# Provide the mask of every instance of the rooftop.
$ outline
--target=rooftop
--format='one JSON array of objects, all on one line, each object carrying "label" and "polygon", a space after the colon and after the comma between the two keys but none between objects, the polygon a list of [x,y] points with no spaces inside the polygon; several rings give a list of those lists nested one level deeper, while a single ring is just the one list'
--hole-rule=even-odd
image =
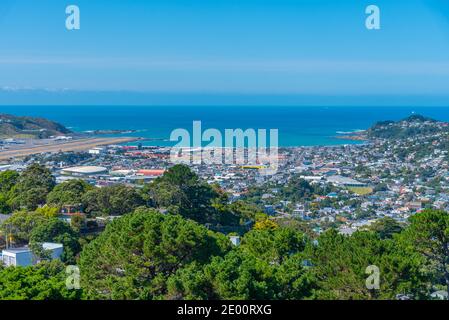
[{"label": "rooftop", "polygon": [[68,173],[88,174],[95,174],[104,173],[108,171],[108,169],[104,167],[96,166],[81,166],[77,167],[72,167],[63,169],[62,171]]},{"label": "rooftop", "polygon": [[9,215],[0,214],[0,224],[6,220],[11,216]]},{"label": "rooftop", "polygon": [[[1,253],[15,253],[13,254],[29,252],[32,250],[27,246],[23,246],[25,247],[11,248],[6,249]],[[43,249],[48,250],[52,250],[56,249],[63,248],[63,244],[58,243],[54,243],[44,242],[42,245]]]},{"label": "rooftop", "polygon": [[351,178],[337,175],[333,175],[335,176],[329,176],[327,179],[328,182],[340,184],[362,184],[362,183],[358,181]]}]

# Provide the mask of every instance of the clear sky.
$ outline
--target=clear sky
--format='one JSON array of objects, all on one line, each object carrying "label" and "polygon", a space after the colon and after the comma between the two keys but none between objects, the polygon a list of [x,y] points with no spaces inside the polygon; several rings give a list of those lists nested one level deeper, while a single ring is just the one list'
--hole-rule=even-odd
[{"label": "clear sky", "polygon": [[[342,96],[392,95],[397,96],[417,95],[439,97],[446,101],[449,94],[449,0],[175,0],[0,0],[0,92],[1,104],[10,103],[24,92],[43,91],[48,96],[68,91],[117,92],[131,91],[146,97],[150,94],[267,95]],[[81,30],[69,31],[65,28],[65,7],[70,4],[78,5],[81,11]],[[365,25],[365,8],[372,3],[381,8],[381,30],[366,30]]]}]

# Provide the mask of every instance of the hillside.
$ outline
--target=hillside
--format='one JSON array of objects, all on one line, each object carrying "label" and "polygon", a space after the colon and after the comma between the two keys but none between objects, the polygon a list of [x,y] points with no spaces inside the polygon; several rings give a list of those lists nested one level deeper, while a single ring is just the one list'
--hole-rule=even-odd
[{"label": "hillside", "polygon": [[40,138],[38,139],[47,138],[53,136],[64,135],[72,133],[69,129],[60,124],[43,118],[23,117],[5,114],[0,114],[0,138]]},{"label": "hillside", "polygon": [[435,134],[449,131],[448,123],[436,121],[436,120],[419,115],[413,115],[397,122],[393,121],[384,121],[378,122],[365,132],[368,138],[401,139],[420,135],[424,135]]}]

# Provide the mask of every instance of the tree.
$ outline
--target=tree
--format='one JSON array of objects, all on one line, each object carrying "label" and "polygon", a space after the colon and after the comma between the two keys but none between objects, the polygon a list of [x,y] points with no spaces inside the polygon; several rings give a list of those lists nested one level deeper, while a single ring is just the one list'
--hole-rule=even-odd
[{"label": "tree", "polygon": [[19,175],[16,171],[5,171],[0,173],[0,214],[7,214],[11,212],[10,200],[11,194],[11,190],[17,182]]},{"label": "tree", "polygon": [[45,204],[47,194],[52,190],[55,185],[55,180],[50,171],[45,167],[38,164],[32,164],[21,174],[17,181],[16,185],[12,188],[10,202],[12,208],[15,209],[24,208],[30,210],[35,210],[40,205]]},{"label": "tree", "polygon": [[228,205],[227,207],[235,216],[240,217],[241,221],[241,223],[243,223],[249,220],[255,221],[259,218],[262,217],[266,217],[266,216],[256,205],[240,200],[238,200]]},{"label": "tree", "polygon": [[0,300],[72,300],[81,298],[82,290],[69,290],[66,286],[66,281],[67,275],[65,271],[65,266],[59,261],[54,261],[41,263],[35,266],[27,267],[18,267],[0,268]]},{"label": "tree", "polygon": [[11,171],[7,170],[9,171],[0,172],[0,193],[5,194],[7,194],[17,182],[19,175],[16,171]]},{"label": "tree", "polygon": [[437,282],[441,282],[446,286],[446,290],[449,295],[449,215],[446,211],[428,209],[410,217],[410,225],[403,234],[402,243],[410,249],[419,253],[425,258],[429,269],[435,273]]},{"label": "tree", "polygon": [[375,192],[384,191],[388,191],[388,187],[386,183],[381,183],[377,185],[376,185],[373,190]]},{"label": "tree", "polygon": [[37,212],[17,211],[12,214],[1,226],[2,230],[7,234],[16,245],[25,245],[29,243],[31,231],[39,224],[44,222],[47,218],[41,213]]},{"label": "tree", "polygon": [[223,258],[215,257],[211,264],[205,267],[205,277],[210,279],[211,285],[215,293],[215,298],[228,300],[233,299],[243,300],[256,299],[260,300],[291,299],[297,300],[306,298],[311,296],[314,285],[314,281],[311,273],[302,266],[302,260],[301,255],[294,255],[287,258],[280,264],[272,264],[268,261],[259,259],[253,255],[241,250],[234,250]]},{"label": "tree", "polygon": [[12,207],[17,208],[29,210],[36,210],[40,205],[44,205],[46,197],[47,191],[45,188],[34,188],[24,191],[20,192],[12,201]]},{"label": "tree", "polygon": [[245,236],[241,246],[235,248],[223,257],[215,256],[210,263],[203,266],[193,265],[188,268],[181,269],[168,281],[169,297],[176,299],[184,298],[189,299],[264,299],[268,300],[279,299],[304,299],[312,296],[315,281],[310,270],[303,266],[302,250],[304,246],[304,240],[302,235],[296,234],[290,230],[282,230],[266,231],[251,231],[249,236]]},{"label": "tree", "polygon": [[8,199],[6,195],[5,197],[5,194],[0,193],[0,214],[6,214],[10,213],[10,207],[8,203]]},{"label": "tree", "polygon": [[310,198],[315,192],[314,188],[309,184],[309,182],[303,179],[296,176],[297,177],[293,177],[283,189],[283,192],[288,199],[292,201],[297,202]]},{"label": "tree", "polygon": [[264,217],[264,218],[257,221],[256,222],[254,226],[254,229],[257,230],[273,230],[278,228],[279,226],[277,223],[267,217]]},{"label": "tree", "polygon": [[[308,258],[311,262],[313,272],[318,282],[318,288],[315,292],[314,297],[320,299],[339,299],[343,300],[354,299],[395,299],[398,293],[419,299],[426,297],[428,280],[422,269],[422,258],[417,254],[399,245],[396,241],[388,239],[382,241],[379,236],[372,232],[357,232],[350,236],[345,236],[332,229],[319,236],[317,244],[308,246]],[[379,288],[371,289],[365,284],[369,275],[365,273],[369,266],[376,266],[379,271]]]},{"label": "tree", "polygon": [[242,242],[240,248],[243,251],[251,254],[259,259],[263,259],[272,264],[281,264],[283,260],[295,254],[302,252],[306,246],[307,240],[305,236],[300,232],[287,228],[279,228],[275,229],[253,230],[249,232],[242,238]]},{"label": "tree", "polygon": [[262,300],[273,299],[276,293],[274,274],[274,268],[267,263],[256,259],[253,255],[246,254],[240,250],[234,250],[223,258],[219,257],[214,258],[211,264],[206,266],[204,272],[207,278],[210,279],[211,286],[215,293],[216,299],[233,300],[244,300],[255,299]]},{"label": "tree", "polygon": [[56,207],[49,206],[47,205],[42,206],[44,207],[40,207],[35,210],[36,213],[40,213],[41,214],[47,218],[54,218],[58,216],[59,214],[59,209]]},{"label": "tree", "polygon": [[216,293],[210,280],[205,274],[204,269],[206,265],[199,264],[193,261],[192,263],[176,271],[176,273],[167,279],[167,292],[164,298],[168,300],[203,300],[218,299],[218,295]]},{"label": "tree", "polygon": [[66,205],[77,205],[81,203],[81,200],[85,193],[95,188],[83,180],[69,180],[69,181],[62,183],[58,185],[48,194],[47,199],[47,204],[55,205],[60,207]]},{"label": "tree", "polygon": [[34,163],[27,167],[27,169],[21,174],[19,178],[18,183],[20,187],[26,190],[32,189],[36,187],[41,187],[48,191],[52,190],[55,185],[55,180],[50,171],[46,167],[36,163]]},{"label": "tree", "polygon": [[276,298],[283,300],[287,299],[292,300],[309,299],[313,296],[313,292],[317,287],[316,279],[311,270],[307,265],[307,260],[304,260],[304,256],[301,252],[290,256],[284,260],[282,264],[277,267],[275,276],[276,290]]},{"label": "tree", "polygon": [[199,177],[193,172],[191,170],[188,166],[184,165],[175,165],[165,172],[161,179],[172,185],[177,185],[181,187],[191,185],[196,183],[199,181]]},{"label": "tree", "polygon": [[316,234],[313,230],[313,225],[310,224],[298,218],[294,218],[287,217],[283,218],[276,219],[276,223],[282,228],[286,228],[295,230],[304,234],[309,238],[313,238],[317,235]]},{"label": "tree", "polygon": [[168,295],[167,286],[168,279],[180,270],[194,263],[200,266],[208,263],[213,256],[220,256],[230,249],[230,241],[222,235],[211,232],[201,225],[176,215],[164,215],[152,209],[146,209],[142,208],[131,214],[126,215],[108,224],[105,231],[97,238],[85,246],[80,257],[80,264],[83,287],[89,298],[112,299],[159,299]]},{"label": "tree", "polygon": [[400,233],[403,229],[403,226],[394,219],[393,218],[385,217],[385,218],[378,220],[371,225],[368,229],[377,233],[378,233],[381,239],[392,238],[394,234]]},{"label": "tree", "polygon": [[165,172],[163,176],[158,178],[152,183],[145,186],[143,192],[145,198],[153,207],[168,209],[169,212],[182,215],[184,217],[198,222],[203,224],[208,223],[215,225],[239,224],[239,217],[235,216],[232,211],[228,210],[219,204],[223,205],[223,195],[218,189],[211,186],[202,180],[185,165],[175,165]]},{"label": "tree", "polygon": [[102,215],[104,216],[128,214],[138,207],[143,205],[144,202],[140,194],[134,188],[123,185],[114,185],[102,188],[96,188],[86,192],[82,198],[82,202],[84,205],[86,213],[92,216]]},{"label": "tree", "polygon": [[33,228],[30,234],[30,244],[41,244],[45,242],[63,243],[64,249],[61,260],[68,263],[74,263],[76,255],[81,251],[81,247],[78,241],[80,235],[72,229],[67,223],[56,218],[52,218],[42,222]]},{"label": "tree", "polygon": [[80,214],[76,214],[71,217],[71,228],[77,232],[79,232],[86,223],[86,219],[84,215]]}]

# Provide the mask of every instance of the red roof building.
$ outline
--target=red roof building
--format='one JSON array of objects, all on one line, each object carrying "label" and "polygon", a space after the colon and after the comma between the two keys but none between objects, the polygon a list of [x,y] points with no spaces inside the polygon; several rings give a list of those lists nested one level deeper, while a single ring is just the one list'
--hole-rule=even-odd
[{"label": "red roof building", "polygon": [[146,176],[160,176],[164,174],[165,170],[159,169],[143,169],[141,170],[140,170],[136,173]]}]

